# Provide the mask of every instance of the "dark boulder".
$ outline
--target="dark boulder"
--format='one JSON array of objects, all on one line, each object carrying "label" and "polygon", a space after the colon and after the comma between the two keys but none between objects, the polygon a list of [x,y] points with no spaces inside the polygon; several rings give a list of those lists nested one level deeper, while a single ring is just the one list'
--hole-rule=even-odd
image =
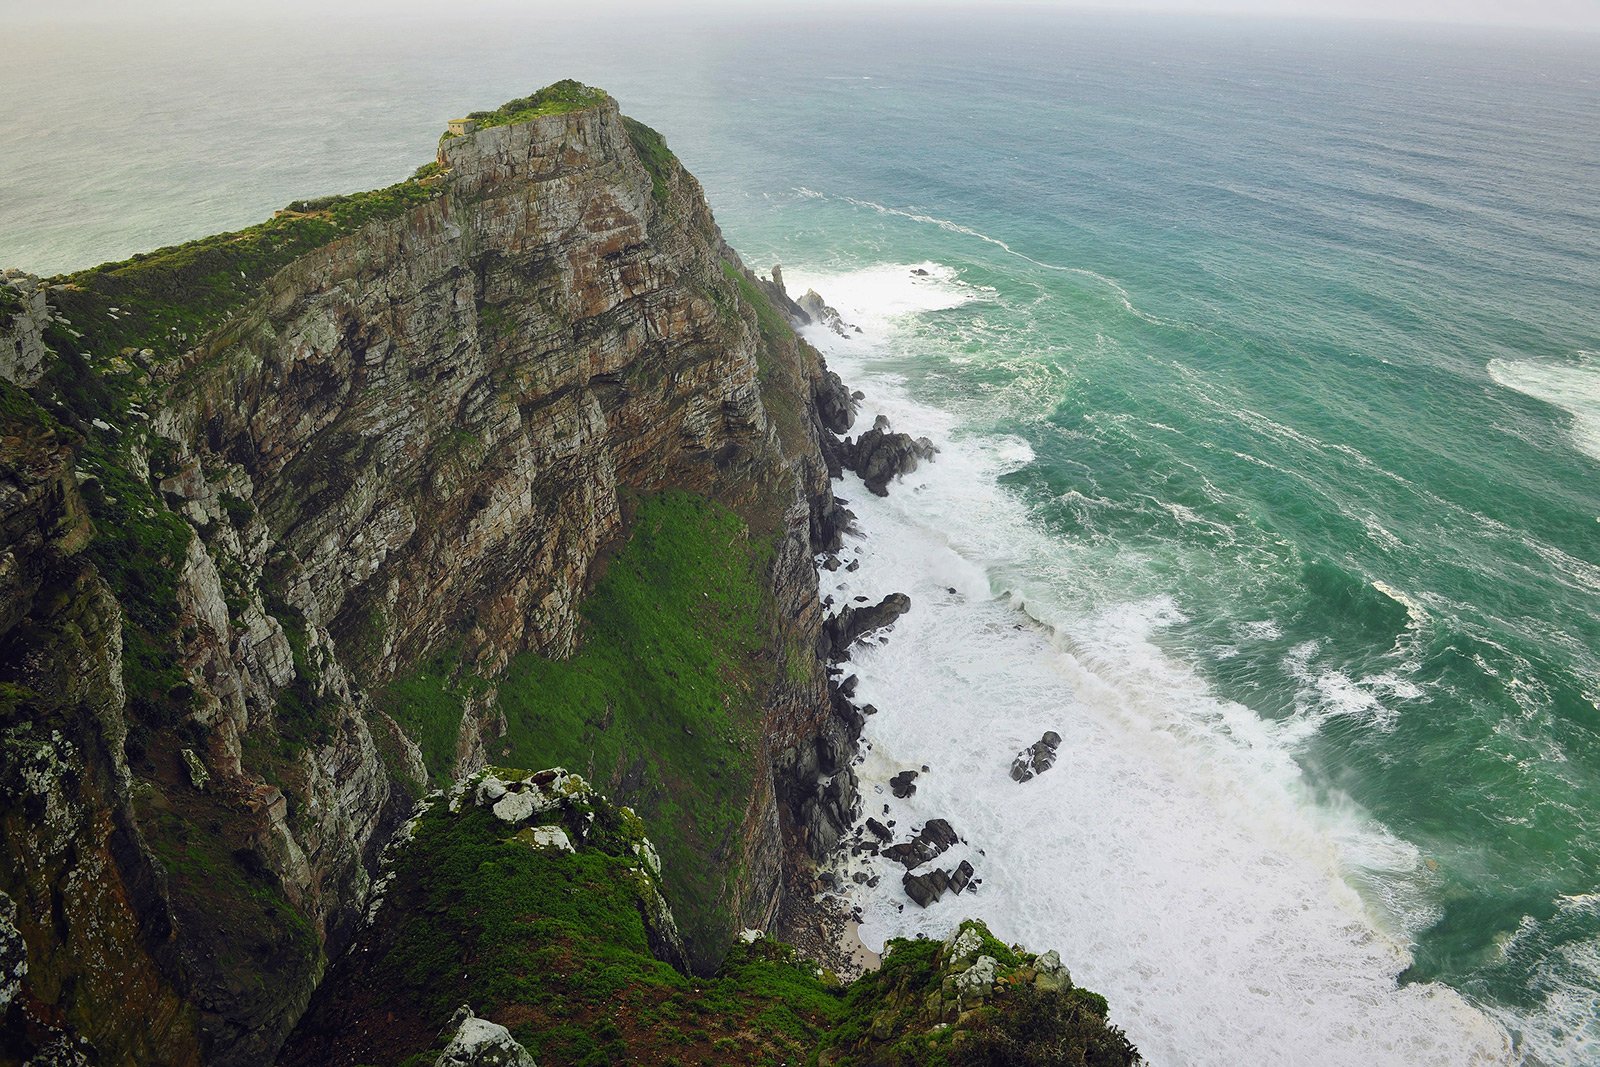
[{"label": "dark boulder", "polygon": [[949,875],[939,868],[925,874],[917,875],[907,872],[901,881],[909,897],[921,907],[926,908],[929,904],[937,902],[950,885]]},{"label": "dark boulder", "polygon": [[901,475],[915,471],[922,460],[932,458],[938,450],[927,437],[913,439],[909,434],[893,432],[888,419],[880,414],[872,427],[855,441],[845,440],[839,445],[840,457],[843,466],[856,472],[870,491],[879,496],[886,496],[888,483]]},{"label": "dark boulder", "polygon": [[890,779],[890,786],[894,796],[900,799],[908,798],[915,793],[916,789],[914,782],[918,775],[918,771],[906,770],[897,774]]},{"label": "dark boulder", "polygon": [[969,861],[963,860],[950,876],[950,888],[958,895],[966,889],[974,874],[975,870]]},{"label": "dark boulder", "polygon": [[892,833],[883,823],[873,817],[868,817],[865,822],[865,826],[868,831],[882,841],[887,841],[891,839]]},{"label": "dark boulder", "polygon": [[825,369],[820,377],[812,382],[812,391],[815,409],[824,428],[833,433],[841,435],[848,432],[855,418],[857,403],[849,390],[835,372]]},{"label": "dark boulder", "polygon": [[932,857],[921,843],[915,839],[895,844],[881,850],[880,854],[891,861],[899,863],[909,869],[919,866]]},{"label": "dark boulder", "polygon": [[809,523],[811,547],[814,553],[836,553],[842,548],[844,535],[853,531],[856,516],[839,501],[825,493],[813,499]]},{"label": "dark boulder", "polygon": [[880,854],[911,869],[936,858],[960,840],[946,819],[934,819],[929,821],[917,835],[911,839],[882,849]]},{"label": "dark boulder", "polygon": [[927,822],[918,837],[937,852],[941,852],[957,843],[960,840],[946,819],[936,818]]},{"label": "dark boulder", "polygon": [[1010,772],[1011,778],[1020,783],[1025,782],[1053,766],[1056,759],[1056,751],[1061,741],[1060,735],[1054,731],[1046,731],[1038,742],[1024,749],[1014,758]]}]

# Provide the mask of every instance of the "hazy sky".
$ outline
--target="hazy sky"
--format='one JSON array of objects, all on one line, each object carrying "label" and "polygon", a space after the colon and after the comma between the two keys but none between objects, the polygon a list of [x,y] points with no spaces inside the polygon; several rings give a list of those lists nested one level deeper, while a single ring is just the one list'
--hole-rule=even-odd
[{"label": "hazy sky", "polygon": [[514,9],[523,13],[545,10],[569,16],[581,9],[601,17],[645,9],[656,15],[677,8],[724,8],[750,12],[764,10],[819,16],[827,9],[856,10],[872,7],[914,10],[928,6],[978,8],[999,6],[1110,11],[1366,19],[1488,25],[1516,25],[1600,32],[1600,0],[1124,0],[812,0],[586,0],[579,9],[571,0],[458,0],[443,6],[436,0],[279,0],[263,10],[257,0],[141,0],[136,5],[119,0],[54,0],[42,5],[33,0],[0,0],[0,16],[42,21],[107,16],[141,18],[180,11],[213,15],[231,10],[256,17],[298,7],[323,15],[360,12],[376,15],[461,13],[473,10]]}]

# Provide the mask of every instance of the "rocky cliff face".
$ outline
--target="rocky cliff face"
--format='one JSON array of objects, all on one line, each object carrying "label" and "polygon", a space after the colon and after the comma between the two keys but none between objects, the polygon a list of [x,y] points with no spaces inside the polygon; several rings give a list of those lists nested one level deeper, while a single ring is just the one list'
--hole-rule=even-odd
[{"label": "rocky cliff face", "polygon": [[[798,341],[719,234],[697,185],[656,138],[595,92],[568,109],[445,140],[432,173],[389,191],[380,212],[303,204],[261,231],[41,284],[14,275],[0,285],[0,538],[0,890],[15,902],[28,972],[9,1004],[2,1061],[57,1043],[87,1042],[104,1062],[257,1063],[269,1061],[364,911],[378,852],[429,780],[451,779],[532,740],[506,717],[508,669],[521,657],[568,658],[584,645],[583,603],[643,497],[674,489],[735,515],[763,573],[762,660],[741,684],[760,720],[748,761],[732,767],[743,815],[708,860],[714,908],[690,956],[714,961],[737,926],[766,926],[779,910],[785,867],[832,842],[852,800],[846,789],[818,809],[816,738],[837,735],[818,654],[821,620],[811,553],[837,535],[816,399],[838,392],[816,353]],[[586,771],[621,800],[671,809],[672,776],[625,761]],[[236,281],[206,264],[264,249]]]}]

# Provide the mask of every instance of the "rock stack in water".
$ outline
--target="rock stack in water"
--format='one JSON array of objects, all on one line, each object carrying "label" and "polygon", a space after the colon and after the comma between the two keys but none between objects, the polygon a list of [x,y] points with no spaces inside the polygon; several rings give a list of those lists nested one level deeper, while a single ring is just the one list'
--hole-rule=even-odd
[{"label": "rock stack in water", "polygon": [[1046,731],[1040,740],[1022,750],[1013,760],[1010,771],[1011,776],[1017,783],[1023,783],[1052,767],[1056,759],[1056,751],[1061,741],[1060,735],[1054,731]]},{"label": "rock stack in water", "polygon": [[843,466],[857,473],[871,493],[886,497],[888,484],[897,477],[915,471],[922,460],[931,459],[939,451],[929,438],[923,437],[913,439],[909,434],[894,432],[887,417],[880,414],[871,428],[853,442],[847,438],[840,444],[840,455]]}]

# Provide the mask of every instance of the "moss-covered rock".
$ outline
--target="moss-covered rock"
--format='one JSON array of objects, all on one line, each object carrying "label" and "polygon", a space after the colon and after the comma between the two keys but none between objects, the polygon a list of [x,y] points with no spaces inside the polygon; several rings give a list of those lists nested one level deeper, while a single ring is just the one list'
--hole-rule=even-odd
[{"label": "moss-covered rock", "polygon": [[1127,1067],[1141,1058],[1121,1030],[1107,1022],[1107,1004],[1099,995],[1075,986],[1054,950],[1038,956],[998,941],[981,921],[967,920],[946,940],[895,940],[886,945],[880,969],[857,980],[849,989],[840,1024],[820,1041],[816,1062],[824,1067],[852,1065],[977,1067],[983,1065],[1065,1065],[1069,1067]]}]

